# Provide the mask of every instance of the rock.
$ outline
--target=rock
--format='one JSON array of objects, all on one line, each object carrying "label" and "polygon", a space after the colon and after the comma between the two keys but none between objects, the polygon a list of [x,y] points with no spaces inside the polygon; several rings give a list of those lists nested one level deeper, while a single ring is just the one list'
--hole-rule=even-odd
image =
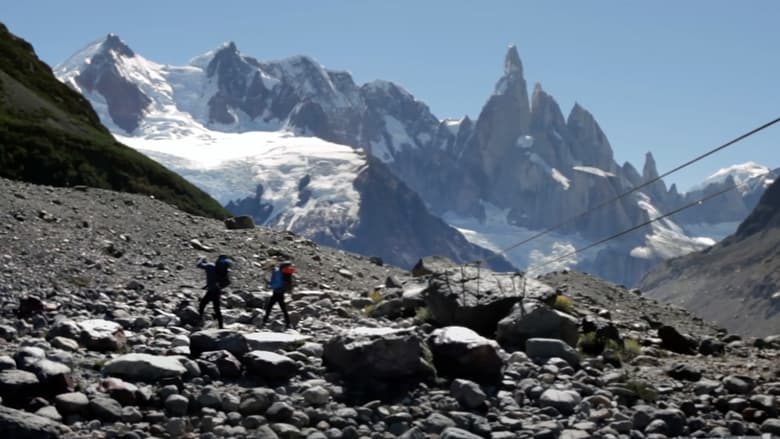
[{"label": "rock", "polygon": [[654,420],[662,420],[666,426],[666,433],[670,436],[678,436],[683,435],[686,424],[686,416],[680,409],[662,409],[654,411],[653,416]]},{"label": "rock", "polygon": [[226,350],[219,350],[217,351],[210,351],[201,353],[200,358],[205,361],[216,365],[222,378],[237,378],[241,376],[241,370],[242,364],[232,353]]},{"label": "rock", "polygon": [[190,337],[190,350],[193,356],[197,357],[203,352],[212,351],[225,350],[237,357],[243,356],[248,350],[247,342],[244,336],[239,332],[226,329],[211,329],[193,333]]},{"label": "rock", "polygon": [[111,398],[101,397],[96,397],[89,402],[89,409],[93,416],[104,421],[113,422],[121,419],[122,415],[122,407],[117,401]]},{"label": "rock", "polygon": [[572,346],[576,346],[578,338],[578,322],[574,317],[550,307],[538,301],[527,299],[515,306],[510,315],[502,319],[498,324],[496,335],[497,341],[504,347],[510,350],[523,350],[526,340],[533,338],[560,339]]},{"label": "rock", "polygon": [[307,389],[302,393],[303,398],[308,404],[316,406],[321,406],[327,404],[330,399],[330,392],[326,389],[320,386],[315,386]]},{"label": "rock", "polygon": [[113,399],[124,405],[129,405],[136,404],[139,393],[139,388],[135,385],[124,381],[118,378],[113,378],[109,377],[101,380],[99,386],[100,390],[108,395]]},{"label": "rock", "polygon": [[661,340],[661,347],[670,351],[682,354],[695,354],[697,346],[696,343],[680,333],[672,326],[665,325],[658,328],[658,336]]},{"label": "rock", "polygon": [[44,406],[37,410],[35,414],[51,420],[57,422],[62,422],[62,417],[54,406]]},{"label": "rock", "polygon": [[526,341],[525,352],[529,358],[538,358],[545,361],[551,358],[561,358],[567,362],[571,367],[578,367],[580,363],[579,355],[570,345],[558,339],[540,338],[531,338]]},{"label": "rock", "polygon": [[270,421],[275,422],[289,422],[292,418],[294,412],[294,408],[287,403],[279,401],[272,403],[270,407],[266,411],[266,416]]},{"label": "rock", "polygon": [[191,239],[189,242],[192,247],[193,248],[197,250],[208,252],[214,251],[213,250],[213,248],[202,243],[197,239]]},{"label": "rock", "polygon": [[245,229],[251,229],[255,228],[254,220],[251,216],[247,215],[243,215],[239,216],[227,218],[224,221],[224,222],[228,230]]},{"label": "rock", "polygon": [[552,407],[562,414],[567,416],[573,414],[581,401],[581,396],[575,391],[569,390],[546,389],[541,395],[539,399],[539,405],[542,407]]},{"label": "rock", "polygon": [[59,423],[44,417],[0,405],[0,437],[7,438],[44,439],[56,439],[71,433],[70,429]]},{"label": "rock", "polygon": [[14,369],[0,370],[0,396],[4,404],[16,405],[37,396],[41,393],[40,383],[35,374],[26,371]]},{"label": "rock", "polygon": [[723,355],[725,352],[725,344],[718,340],[711,337],[703,338],[699,344],[698,352],[703,355]]},{"label": "rock", "polygon": [[439,439],[482,439],[481,436],[474,434],[460,428],[454,427],[449,427],[442,431]]},{"label": "rock", "polygon": [[17,315],[21,318],[26,318],[36,314],[40,314],[44,312],[46,308],[46,304],[39,298],[34,296],[27,296],[20,299],[19,307],[17,310]]},{"label": "rock", "polygon": [[102,370],[103,374],[117,377],[133,381],[156,382],[165,378],[179,377],[188,371],[177,358],[172,356],[162,356],[138,353],[133,353],[120,356],[109,361],[105,364]]},{"label": "rock", "polygon": [[418,260],[418,261],[412,269],[411,272],[412,276],[417,277],[441,273],[448,269],[458,267],[458,264],[444,256],[427,256]]},{"label": "rock", "polygon": [[73,339],[58,336],[53,338],[50,342],[52,347],[63,350],[67,351],[74,352],[79,350],[79,345],[77,341]]},{"label": "rock", "polygon": [[67,416],[73,414],[80,415],[84,415],[88,412],[89,406],[89,401],[86,395],[80,392],[73,392],[71,393],[65,393],[57,395],[54,400],[55,405],[60,413]]},{"label": "rock", "polygon": [[499,347],[496,342],[481,336],[469,328],[458,326],[452,326],[438,329],[433,332],[428,340],[437,372],[441,375],[453,378],[463,378],[472,380],[482,383],[498,383],[502,379],[504,363],[499,354]]},{"label": "rock", "polygon": [[239,411],[243,416],[260,415],[264,415],[267,409],[277,400],[278,396],[272,389],[264,388],[255,388],[250,391],[249,396],[245,397],[240,403]]},{"label": "rock", "polygon": [[246,334],[243,336],[245,340],[248,350],[253,351],[268,351],[293,350],[303,345],[311,339],[311,337],[298,334],[294,334],[268,331],[262,331]]},{"label": "rock", "polygon": [[677,363],[672,365],[666,370],[666,374],[675,379],[695,382],[700,380],[702,376],[702,372],[690,365],[682,363]]},{"label": "rock", "polygon": [[[515,304],[521,300],[523,281],[514,277],[497,275],[486,269],[477,270],[473,267],[463,267],[452,271],[433,275],[427,287],[423,292],[424,299],[433,321],[442,326],[465,326],[483,335],[495,334],[497,322],[509,314]],[[540,296],[547,292],[552,292],[552,288],[534,279],[526,279],[526,294],[530,297]]]},{"label": "rock", "polygon": [[413,308],[409,311],[405,306],[405,301],[400,298],[390,298],[381,301],[375,305],[370,314],[371,317],[376,318],[382,318],[395,319],[403,317],[413,312]]},{"label": "rock", "polygon": [[741,376],[730,375],[725,377],[722,381],[724,386],[730,393],[741,394],[745,394],[749,393],[752,389],[754,385],[752,381],[749,377]]},{"label": "rock", "polygon": [[780,419],[774,418],[765,420],[760,427],[760,431],[763,433],[769,434],[773,436],[780,435]]},{"label": "rock", "polygon": [[172,416],[183,416],[187,414],[188,410],[189,402],[188,398],[182,395],[172,394],[167,397],[164,402],[164,406],[167,412]]},{"label": "rock", "polygon": [[368,328],[358,327],[333,337],[324,345],[323,362],[327,368],[357,381],[392,380],[416,381],[430,379],[436,374],[432,361],[432,356],[426,344],[414,333],[409,330],[385,328]]},{"label": "rock", "polygon": [[175,417],[170,419],[169,419],[165,426],[165,431],[172,437],[181,437],[187,432],[188,428],[188,420],[180,417]]},{"label": "rock", "polygon": [[25,369],[35,374],[41,384],[41,389],[48,395],[56,395],[61,393],[72,392],[75,388],[75,381],[70,368],[63,364],[46,359],[40,359]]},{"label": "rock", "polygon": [[7,355],[0,355],[0,371],[10,369],[15,369],[16,367],[16,362],[14,359]]},{"label": "rock", "polygon": [[455,399],[466,409],[475,409],[482,406],[485,402],[487,398],[486,394],[482,390],[477,383],[468,380],[460,379],[456,379],[451,383],[450,392]]},{"label": "rock", "polygon": [[0,338],[4,339],[7,341],[12,341],[17,338],[17,333],[16,329],[8,325],[1,325],[0,323]]},{"label": "rock", "polygon": [[455,427],[456,425],[454,421],[448,417],[440,413],[432,413],[422,421],[422,427],[425,433],[432,434],[440,434],[444,430],[449,427]]},{"label": "rock", "polygon": [[115,322],[99,319],[80,321],[78,325],[80,329],[80,343],[88,349],[101,352],[112,351],[118,351],[125,348],[127,341],[122,326]]},{"label": "rock", "polygon": [[283,381],[288,380],[298,373],[298,364],[288,357],[268,351],[254,350],[243,356],[243,362],[248,372],[256,376],[272,381]]}]

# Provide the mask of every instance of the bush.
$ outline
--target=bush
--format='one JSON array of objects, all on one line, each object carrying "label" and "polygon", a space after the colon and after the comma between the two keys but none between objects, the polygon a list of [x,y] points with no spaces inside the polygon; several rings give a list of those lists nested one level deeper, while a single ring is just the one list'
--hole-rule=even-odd
[{"label": "bush", "polygon": [[430,310],[428,307],[421,307],[416,309],[414,318],[415,322],[419,323],[423,323],[430,322],[432,318]]},{"label": "bush", "polygon": [[572,300],[570,297],[563,295],[557,295],[554,303],[553,308],[558,310],[569,314],[573,313],[574,309],[574,305]]}]

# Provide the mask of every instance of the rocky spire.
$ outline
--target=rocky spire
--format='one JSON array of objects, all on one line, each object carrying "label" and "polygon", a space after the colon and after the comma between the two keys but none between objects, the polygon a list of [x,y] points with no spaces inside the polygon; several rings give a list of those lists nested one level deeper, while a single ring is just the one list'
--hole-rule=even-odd
[{"label": "rocky spire", "polygon": [[109,33],[106,38],[101,45],[101,50],[104,52],[112,52],[118,55],[129,57],[134,57],[135,53],[119,38],[119,36],[113,33]]},{"label": "rocky spire", "polygon": [[515,45],[510,45],[508,49],[507,53],[505,57],[505,75],[509,75],[515,73],[520,76],[524,75],[523,74],[523,67],[517,49]]},{"label": "rocky spire", "polygon": [[207,67],[207,73],[209,77],[213,76],[216,72],[231,71],[229,72],[246,70],[240,66],[245,64],[242,59],[236,45],[233,41],[229,41],[222,46],[222,47],[215,51],[213,56]]},{"label": "rocky spire", "polygon": [[567,127],[571,138],[572,146],[572,153],[582,164],[597,167],[607,171],[611,170],[618,165],[614,164],[613,156],[613,152],[608,140],[598,124],[592,114],[578,103],[575,103],[567,119]]},{"label": "rocky spire", "polygon": [[644,182],[658,177],[658,173],[656,163],[653,156],[651,152],[647,152],[645,156],[645,161],[642,175]]}]

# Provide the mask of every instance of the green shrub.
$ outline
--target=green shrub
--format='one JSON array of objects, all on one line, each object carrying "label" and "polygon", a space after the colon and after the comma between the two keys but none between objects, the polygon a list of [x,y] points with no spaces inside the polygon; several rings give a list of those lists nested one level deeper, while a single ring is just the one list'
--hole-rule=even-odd
[{"label": "green shrub", "polygon": [[563,295],[557,295],[555,301],[552,307],[558,310],[569,314],[573,313],[574,309],[574,305],[572,300],[570,297]]},{"label": "green shrub", "polygon": [[419,323],[423,323],[430,322],[432,318],[430,310],[428,307],[421,307],[416,309],[415,314],[414,320]]}]

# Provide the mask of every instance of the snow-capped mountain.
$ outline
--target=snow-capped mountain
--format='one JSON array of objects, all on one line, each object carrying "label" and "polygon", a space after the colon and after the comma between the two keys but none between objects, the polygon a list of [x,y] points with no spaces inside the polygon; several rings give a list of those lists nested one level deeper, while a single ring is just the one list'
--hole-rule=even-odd
[{"label": "snow-capped mountain", "polygon": [[[668,189],[662,181],[586,215],[581,214],[658,175],[652,155],[648,154],[641,175],[630,163],[616,164],[610,143],[591,113],[577,103],[565,119],[555,99],[536,84],[530,97],[517,48],[510,46],[504,61],[504,72],[477,118],[440,119],[403,87],[384,80],[357,85],[348,72],[329,70],[303,55],[276,61],[261,61],[242,54],[232,42],[193,59],[187,66],[160,65],[139,56],[113,34],[104,39],[88,46],[55,69],[61,80],[85,94],[103,120],[127,145],[159,152],[151,154],[189,178],[212,182],[204,188],[235,209],[251,213],[261,221],[290,221],[301,208],[288,201],[292,213],[268,213],[273,196],[268,181],[253,181],[263,186],[244,185],[240,193],[227,193],[226,172],[206,174],[192,163],[187,145],[209,145],[218,152],[229,143],[256,144],[259,151],[266,147],[258,132],[285,132],[290,145],[296,144],[290,136],[313,137],[366,152],[378,164],[368,166],[374,178],[398,178],[421,197],[428,209],[455,225],[474,243],[498,250],[574,216],[550,237],[509,253],[519,267],[536,260],[539,270],[549,270],[558,256],[646,221],[680,199],[675,187]],[[662,258],[700,248],[711,242],[688,236],[673,221],[664,221],[564,260],[618,282],[633,284],[645,270]],[[163,147],[149,147],[155,141],[182,145],[177,159],[159,154]],[[291,188],[301,184],[301,175],[289,174]],[[345,215],[335,229],[352,230]],[[406,213],[392,212],[383,221]],[[239,172],[237,161],[226,166]],[[393,172],[380,172],[380,164]]]},{"label": "snow-capped mountain", "polygon": [[[442,254],[463,262],[491,257],[491,253],[467,241],[461,234],[430,214],[422,201],[380,163],[358,149],[305,135],[307,104],[317,101],[330,111],[353,111],[349,95],[340,91],[339,74],[327,72],[307,58],[298,57],[263,66],[253,60],[242,58],[232,43],[196,58],[187,66],[167,66],[142,58],[114,35],[93,43],[54,70],[60,79],[89,98],[101,118],[119,140],[143,152],[187,178],[237,213],[251,213],[259,223],[298,232],[323,243],[379,257],[400,266],[410,266],[423,255]],[[306,104],[285,106],[285,95],[291,103],[300,99],[299,94],[314,98]],[[505,269],[513,268],[504,258],[491,258],[492,265]],[[294,83],[295,87],[280,85],[283,81]]]}]

